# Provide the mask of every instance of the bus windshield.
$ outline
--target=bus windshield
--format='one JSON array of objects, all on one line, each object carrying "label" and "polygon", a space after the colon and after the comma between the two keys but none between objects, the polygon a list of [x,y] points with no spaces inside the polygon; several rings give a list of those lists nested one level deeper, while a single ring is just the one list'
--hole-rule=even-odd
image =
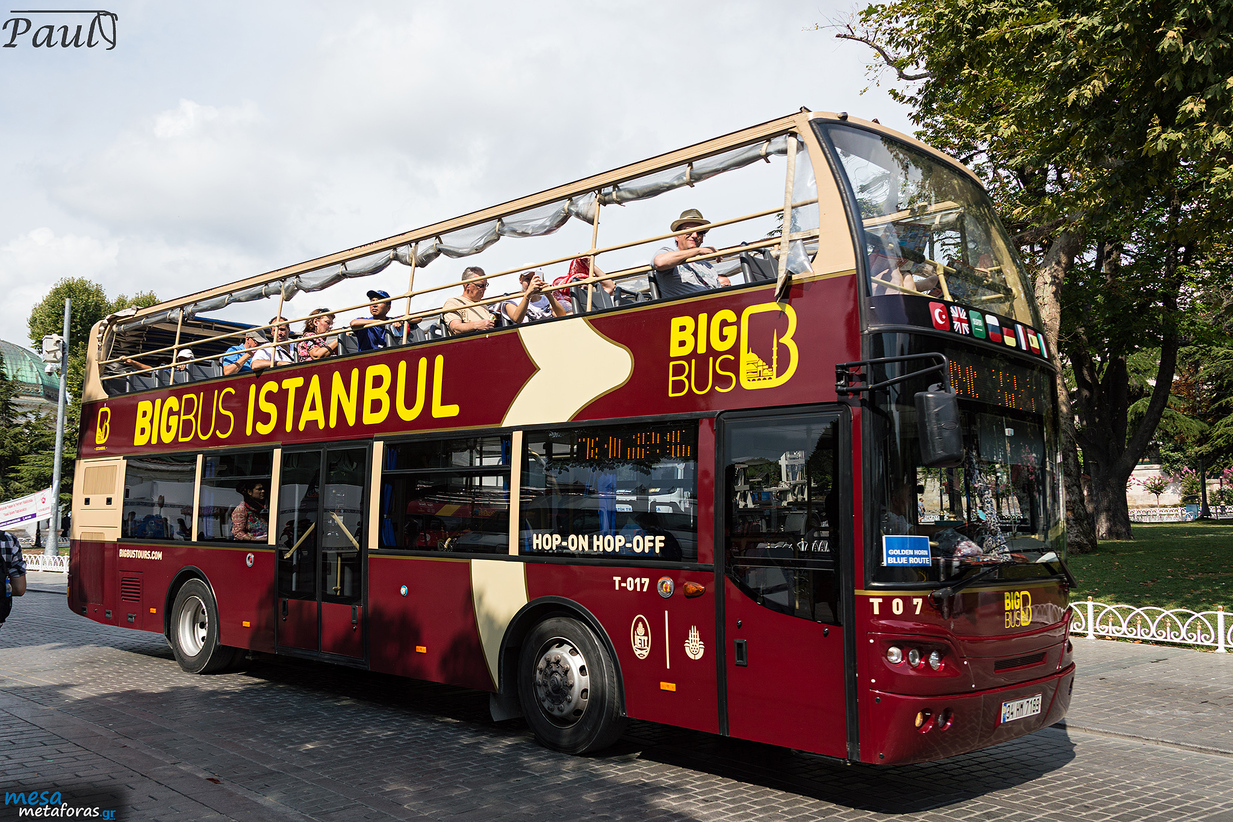
[{"label": "bus windshield", "polygon": [[867,265],[868,286],[871,296],[924,294],[992,311],[1036,327],[1040,326],[1027,277],[1001,224],[995,216],[987,196],[975,181],[947,164],[894,139],[853,127],[829,126],[825,128],[844,172],[859,223]]},{"label": "bus windshield", "polygon": [[[922,465],[914,393],[925,390],[930,380],[923,376],[891,387],[878,425],[885,425],[880,476],[875,478],[877,549],[875,579],[882,582],[945,581],[970,574],[975,567],[996,564],[1015,566],[1000,573],[1001,578],[1055,575],[1063,551],[1059,468],[1045,457],[1055,452],[1054,404],[1046,371],[1026,367],[1004,355],[990,355],[938,345],[931,340],[886,334],[882,338],[916,348],[911,354],[936,349],[950,358],[952,388],[958,393],[964,444],[963,462],[955,467],[929,468]],[[920,367],[910,361],[902,374]]]}]

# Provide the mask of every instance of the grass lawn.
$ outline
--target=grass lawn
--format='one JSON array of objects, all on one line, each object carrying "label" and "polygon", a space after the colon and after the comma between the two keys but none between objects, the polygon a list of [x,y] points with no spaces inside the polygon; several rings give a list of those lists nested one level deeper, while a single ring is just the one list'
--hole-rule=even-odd
[{"label": "grass lawn", "polygon": [[1079,585],[1071,594],[1071,601],[1076,604],[1090,596],[1096,601],[1168,608],[1187,608],[1194,611],[1215,610],[1217,605],[1223,605],[1226,611],[1233,611],[1233,520],[1208,522],[1132,524],[1133,541],[1102,541],[1095,553],[1068,556],[1068,564]]}]

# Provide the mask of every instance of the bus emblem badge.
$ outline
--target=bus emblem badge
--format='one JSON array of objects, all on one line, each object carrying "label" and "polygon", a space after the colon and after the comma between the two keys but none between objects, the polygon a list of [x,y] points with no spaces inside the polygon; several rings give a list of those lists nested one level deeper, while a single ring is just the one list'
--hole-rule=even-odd
[{"label": "bus emblem badge", "polygon": [[698,630],[696,626],[691,626],[684,648],[687,656],[692,660],[697,661],[703,656],[705,647]]},{"label": "bus emblem badge", "polygon": [[102,446],[107,442],[109,435],[109,426],[111,413],[109,407],[103,406],[98,413],[95,435],[96,445]]},{"label": "bus emblem badge", "polygon": [[674,582],[670,577],[665,576],[660,578],[656,586],[661,597],[666,599],[671,597],[673,595],[675,587]]},{"label": "bus emblem badge", "polygon": [[643,615],[637,615],[634,620],[631,629],[631,642],[634,653],[640,659],[646,659],[650,652],[651,646],[651,636],[649,623]]}]

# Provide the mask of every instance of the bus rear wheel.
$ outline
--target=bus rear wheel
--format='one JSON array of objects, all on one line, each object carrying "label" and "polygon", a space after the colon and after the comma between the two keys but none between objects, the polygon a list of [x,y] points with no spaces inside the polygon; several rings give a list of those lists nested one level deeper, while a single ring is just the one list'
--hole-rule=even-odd
[{"label": "bus rear wheel", "polygon": [[216,602],[208,586],[200,578],[187,581],[180,589],[173,604],[168,638],[177,662],[185,672],[197,674],[211,673],[223,670],[232,665],[241,654],[242,650],[221,645],[218,640],[218,614]]},{"label": "bus rear wheel", "polygon": [[546,747],[566,753],[578,754],[599,750],[615,742],[623,732],[625,724],[620,712],[615,666],[610,656],[590,629],[576,619],[557,617],[540,622],[524,640],[519,659],[519,698],[526,718],[538,741]]}]

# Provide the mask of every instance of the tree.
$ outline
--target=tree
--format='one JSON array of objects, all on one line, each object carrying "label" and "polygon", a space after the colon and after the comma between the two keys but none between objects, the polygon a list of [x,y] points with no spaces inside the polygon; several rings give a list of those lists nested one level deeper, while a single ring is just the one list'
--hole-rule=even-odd
[{"label": "tree", "polygon": [[12,472],[24,452],[24,444],[20,422],[14,402],[16,389],[4,368],[4,357],[0,354],[0,499],[10,499],[22,495],[13,491],[15,486]]},{"label": "tree", "polygon": [[[891,93],[912,108],[923,139],[958,156],[980,175],[1033,271],[1044,324],[1059,366],[1068,366],[1072,390],[1062,396],[1068,498],[1082,500],[1077,445],[1091,479],[1097,536],[1130,539],[1125,485],[1166,407],[1183,324],[1185,284],[1210,271],[1218,240],[1228,230],[1233,192],[1233,84],[1227,83],[1233,43],[1225,34],[1233,20],[1233,3],[1200,4],[1182,0],[1165,0],[1149,5],[1129,0],[1080,0],[1066,3],[1006,0],[977,4],[956,0],[902,0],[868,7],[837,36],[870,44],[903,85]],[[1128,358],[1145,345],[1159,350],[1160,358],[1136,424],[1131,426]],[[1067,517],[1072,547],[1085,548],[1083,506],[1075,506]]]},{"label": "tree", "polygon": [[1141,486],[1146,492],[1155,496],[1157,506],[1159,506],[1159,500],[1161,495],[1167,490],[1169,483],[1168,479],[1161,475],[1155,475],[1141,481]]},{"label": "tree", "polygon": [[[142,292],[130,297],[122,295],[113,300],[108,299],[101,285],[84,278],[64,278],[57,282],[46,296],[32,310],[28,323],[30,339],[36,348],[40,346],[44,336],[63,333],[64,300],[72,299],[69,344],[65,366],[66,384],[69,395],[65,413],[64,455],[62,462],[60,497],[62,503],[70,503],[74,462],[71,455],[76,451],[75,434],[79,429],[80,405],[89,335],[94,325],[110,314],[129,307],[146,307],[157,303],[158,299],[153,292]],[[29,483],[37,483],[42,476],[44,483],[32,489],[46,488],[52,482],[56,418],[45,416],[28,422],[25,441],[28,445],[19,458],[22,487]]]}]

